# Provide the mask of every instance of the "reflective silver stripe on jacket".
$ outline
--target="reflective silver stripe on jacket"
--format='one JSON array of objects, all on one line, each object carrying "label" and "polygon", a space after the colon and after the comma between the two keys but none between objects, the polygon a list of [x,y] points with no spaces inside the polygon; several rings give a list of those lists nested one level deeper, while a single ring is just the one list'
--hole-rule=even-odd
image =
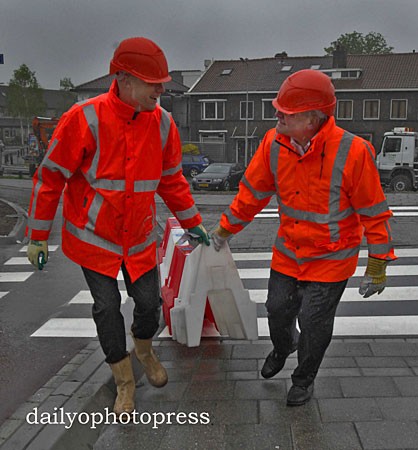
[{"label": "reflective silver stripe on jacket", "polygon": [[156,190],[160,181],[161,180],[139,180],[134,182],[134,192],[152,192]]},{"label": "reflective silver stripe on jacket", "polygon": [[84,242],[114,253],[123,256],[123,250],[122,246],[120,246],[104,239],[95,234],[91,229],[87,228],[81,229],[77,227],[67,220],[65,224],[66,230],[80,240]]},{"label": "reflective silver stripe on jacket", "polygon": [[273,191],[268,191],[268,192],[256,190],[257,189],[253,188],[244,174],[244,175],[241,180],[242,183],[249,189],[255,199],[260,200],[270,197],[276,193]]},{"label": "reflective silver stripe on jacket", "polygon": [[178,165],[174,167],[169,169],[163,170],[162,175],[163,176],[172,175],[178,172],[182,169],[182,165],[180,162]]},{"label": "reflective silver stripe on jacket", "polygon": [[386,254],[390,252],[393,248],[393,245],[390,243],[385,243],[383,244],[368,244],[368,253],[371,254]]},{"label": "reflective silver stripe on jacket", "polygon": [[[114,253],[118,255],[123,256],[123,247],[98,236],[91,229],[87,228],[81,229],[77,227],[73,224],[67,220],[65,224],[65,227],[67,231],[83,242]],[[155,242],[157,237],[157,234],[155,230],[152,231],[144,242],[140,244],[133,246],[128,249],[128,256],[131,256],[135,254],[143,251]]]},{"label": "reflective silver stripe on jacket", "polygon": [[369,217],[373,217],[380,214],[388,211],[388,207],[386,199],[380,203],[372,206],[371,207],[361,208],[360,208],[355,211],[359,214],[364,215]]},{"label": "reflective silver stripe on jacket", "polygon": [[193,206],[185,210],[175,212],[176,217],[180,220],[185,220],[193,218],[194,216],[198,214],[198,211],[196,206],[194,204]]},{"label": "reflective silver stripe on jacket", "polygon": [[162,149],[164,149],[167,142],[170,129],[171,123],[170,115],[165,109],[161,108],[162,113],[161,116],[160,126],[160,130]]},{"label": "reflective silver stripe on jacket", "polygon": [[277,196],[278,204],[280,205],[278,194],[279,189],[278,188],[277,169],[278,171],[278,162],[280,150],[280,145],[276,140],[276,138],[274,138],[271,144],[270,151],[270,169],[272,173],[274,178]]},{"label": "reflective silver stripe on jacket", "polygon": [[128,251],[128,256],[131,256],[137,253],[144,251],[144,250],[155,242],[156,242],[157,237],[157,233],[154,228],[148,236],[146,240],[142,243],[131,247]]},{"label": "reflective silver stripe on jacket", "polygon": [[313,261],[321,259],[332,260],[344,260],[351,257],[355,256],[359,253],[360,249],[360,245],[352,248],[343,249],[322,254],[314,257],[306,258],[297,258],[296,254],[290,249],[284,245],[284,238],[277,236],[275,242],[274,246],[283,254],[296,261],[299,265],[304,263]]},{"label": "reflective silver stripe on jacket", "polygon": [[53,222],[52,220],[47,220],[35,219],[29,216],[28,221],[28,228],[33,229],[41,231],[48,231],[51,229]]},{"label": "reflective silver stripe on jacket", "polygon": [[245,227],[251,222],[247,221],[244,221],[234,216],[230,208],[227,208],[224,213],[228,219],[229,223],[232,225],[240,225],[244,227]]},{"label": "reflective silver stripe on jacket", "polygon": [[[97,176],[97,172],[101,149],[99,135],[99,122],[97,114],[95,109],[94,104],[89,104],[83,107],[83,111],[85,119],[94,138],[96,145],[96,150],[90,167],[85,175],[87,180],[91,186],[98,182]],[[101,179],[102,182],[111,181],[113,180],[107,180]]]}]

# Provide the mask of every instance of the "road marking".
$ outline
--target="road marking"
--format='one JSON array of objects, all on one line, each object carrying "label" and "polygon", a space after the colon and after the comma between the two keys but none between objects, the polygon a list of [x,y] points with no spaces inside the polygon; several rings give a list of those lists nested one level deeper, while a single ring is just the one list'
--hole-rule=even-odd
[{"label": "road marking", "polygon": [[5,296],[10,292],[8,291],[4,292],[0,292],[0,298],[4,297]]},{"label": "road marking", "polygon": [[95,324],[92,318],[54,318],[49,320],[30,336],[33,337],[82,337],[89,338],[96,337],[97,333]]},{"label": "road marking", "polygon": [[[386,274],[389,276],[413,276],[418,275],[418,265],[401,265],[393,266],[389,265],[386,270]],[[238,270],[241,279],[266,279],[270,277],[270,268],[243,268]],[[367,266],[358,266],[353,276],[363,276]]]},{"label": "road marking", "polygon": [[[333,337],[350,336],[369,336],[418,335],[418,316],[410,316],[353,316],[335,317]],[[258,318],[258,337],[269,337],[268,318]]]},{"label": "road marking", "polygon": [[12,257],[3,264],[6,265],[31,265],[31,264],[27,257]]},{"label": "road marking", "polygon": [[[369,302],[392,301],[418,301],[418,287],[412,286],[403,286],[401,287],[386,287],[382,293],[378,295],[374,295],[366,299],[358,293],[358,287],[346,288],[341,299],[341,302]],[[267,298],[268,289],[248,289],[250,297],[253,302],[264,304]]]},{"label": "road marking", "polygon": [[33,273],[34,272],[0,272],[0,282],[23,282],[27,280]]},{"label": "road marking", "polygon": [[[69,304],[93,304],[93,298],[89,290],[81,290],[70,300]],[[122,304],[126,303],[127,299],[129,298],[127,292],[127,291],[122,290],[120,291],[122,299],[121,302]]]},{"label": "road marking", "polygon": [[[59,247],[59,245],[48,245],[48,250],[49,252],[53,252],[57,250]],[[24,246],[18,251],[21,252],[27,252],[28,245]]]}]

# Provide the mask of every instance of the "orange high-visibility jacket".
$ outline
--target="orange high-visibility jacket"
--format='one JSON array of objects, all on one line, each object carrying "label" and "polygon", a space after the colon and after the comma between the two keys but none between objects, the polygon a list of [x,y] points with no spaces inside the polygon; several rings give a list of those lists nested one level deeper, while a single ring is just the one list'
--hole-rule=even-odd
[{"label": "orange high-visibility jacket", "polygon": [[268,204],[272,195],[276,194],[280,219],[280,224],[273,250],[272,269],[301,280],[310,281],[333,282],[349,278],[355,271],[363,233],[367,240],[369,255],[380,259],[395,260],[388,220],[392,215],[383,193],[375,161],[375,152],[370,143],[339,128],[332,116],[313,138],[307,152],[302,156],[294,149],[288,137],[278,134],[274,128],[268,131],[253,158],[240,184],[239,192],[226,212],[221,217],[221,226],[233,233],[239,232]]},{"label": "orange high-visibility jacket", "polygon": [[65,254],[77,264],[115,278],[124,260],[132,282],[156,265],[156,218],[155,193],[159,194],[183,228],[191,228],[201,223],[201,218],[194,203],[187,181],[182,174],[181,155],[181,145],[177,128],[171,116],[158,105],[154,111],[135,113],[134,108],[120,101],[117,95],[117,84],[114,80],[109,92],[75,105],[62,117],[52,137],[48,151],[33,180],[34,186],[30,205],[27,235],[32,240],[47,240],[62,191],[64,187],[62,247]]}]

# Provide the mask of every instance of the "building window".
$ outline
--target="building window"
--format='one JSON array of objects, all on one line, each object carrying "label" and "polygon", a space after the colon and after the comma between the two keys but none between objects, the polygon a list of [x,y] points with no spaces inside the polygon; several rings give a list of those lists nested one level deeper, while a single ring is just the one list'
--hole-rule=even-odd
[{"label": "building window", "polygon": [[380,100],[364,100],[363,105],[363,119],[368,120],[379,119],[380,111]]},{"label": "building window", "polygon": [[225,120],[225,100],[212,100],[210,101],[202,101],[202,120]]},{"label": "building window", "polygon": [[353,116],[353,101],[351,100],[338,100],[337,105],[337,119],[344,120],[352,120]]},{"label": "building window", "polygon": [[407,100],[405,99],[395,99],[391,100],[391,114],[390,118],[393,119],[407,119]]},{"label": "building window", "polygon": [[276,115],[276,109],[273,107],[272,102],[273,99],[263,99],[262,102],[262,119],[265,120],[277,120]]},{"label": "building window", "polygon": [[[241,101],[240,104],[240,118],[241,120],[245,120],[246,118],[246,106],[247,102],[245,101]],[[253,120],[254,118],[254,103],[253,101],[249,101],[248,104],[248,118],[249,120]]]}]

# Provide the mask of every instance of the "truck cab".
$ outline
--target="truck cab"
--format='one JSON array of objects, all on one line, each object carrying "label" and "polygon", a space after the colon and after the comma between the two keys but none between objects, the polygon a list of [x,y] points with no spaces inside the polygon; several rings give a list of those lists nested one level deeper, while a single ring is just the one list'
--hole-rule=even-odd
[{"label": "truck cab", "polygon": [[409,128],[394,128],[393,131],[385,132],[381,150],[376,159],[379,172],[382,184],[389,186],[395,191],[400,192],[414,190],[418,188],[418,133],[413,131]]}]

